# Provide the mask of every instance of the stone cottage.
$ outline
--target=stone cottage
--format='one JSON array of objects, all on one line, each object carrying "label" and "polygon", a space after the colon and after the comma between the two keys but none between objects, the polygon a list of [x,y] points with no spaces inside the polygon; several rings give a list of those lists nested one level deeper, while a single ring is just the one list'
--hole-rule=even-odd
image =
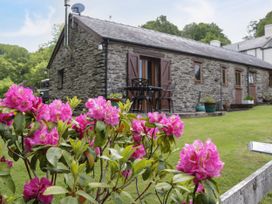
[{"label": "stone cottage", "polygon": [[175,112],[187,112],[194,111],[198,100],[199,91],[203,96],[208,95],[212,96],[218,101],[225,103],[240,104],[245,96],[249,95],[254,96],[257,101],[261,103],[264,92],[272,91],[272,65],[252,56],[219,47],[209,45],[180,37],[109,21],[101,20],[85,16],[71,15],[69,22],[69,48],[64,48],[64,36],[62,32],[48,65],[50,82],[50,89],[49,93],[52,98],[61,98],[77,96],[83,99],[100,95],[106,96],[131,84],[131,78],[148,78],[152,85],[161,86],[168,84],[174,84],[173,97]]}]

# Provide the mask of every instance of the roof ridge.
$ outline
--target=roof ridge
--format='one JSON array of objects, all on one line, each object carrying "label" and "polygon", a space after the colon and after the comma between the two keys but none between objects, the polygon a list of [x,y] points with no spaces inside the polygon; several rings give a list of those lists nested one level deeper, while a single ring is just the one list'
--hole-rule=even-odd
[{"label": "roof ridge", "polygon": [[202,44],[206,46],[209,46],[217,48],[224,48],[221,46],[222,47],[218,47],[199,41],[197,41],[193,39],[187,38],[182,36],[178,36],[173,34],[166,33],[154,30],[141,27],[137,26],[134,26],[126,24],[113,21],[105,20],[93,17],[82,15],[78,17],[84,17],[97,20],[106,22],[115,24],[125,26],[134,28],[149,31],[147,32],[152,32],[162,34],[160,35],[165,35],[176,38],[190,41],[194,43],[198,43]]},{"label": "roof ridge", "polygon": [[[225,61],[235,62],[247,65],[251,65],[266,68],[272,69],[272,64],[269,63],[247,54],[238,52],[236,51],[222,46],[220,47],[215,46],[201,42],[179,36],[169,34],[140,27],[133,26],[113,21],[99,19],[88,16],[82,16],[74,15],[77,19],[92,29],[97,30],[99,35],[106,38],[110,38],[123,41],[130,42],[138,43],[139,45],[143,45],[176,51],[181,52],[186,52],[197,55],[205,57],[211,57],[216,59],[227,60]],[[90,27],[87,22],[91,23],[92,21],[97,23],[106,25],[111,26],[117,29],[127,29],[127,33],[138,33],[139,35],[143,34],[147,37],[148,35],[156,37],[157,41],[150,40],[151,43],[144,42],[144,38],[128,39],[123,39],[123,35],[120,39],[120,34],[115,35],[110,33],[106,33],[102,30],[99,31],[99,26],[98,30]],[[144,44],[140,43],[142,39]],[[155,45],[154,43],[162,42]],[[169,40],[169,44],[167,44]]]}]

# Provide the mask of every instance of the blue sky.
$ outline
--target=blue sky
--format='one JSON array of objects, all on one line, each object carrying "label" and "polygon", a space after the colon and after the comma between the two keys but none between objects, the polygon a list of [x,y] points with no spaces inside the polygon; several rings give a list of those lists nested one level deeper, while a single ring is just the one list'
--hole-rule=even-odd
[{"label": "blue sky", "polygon": [[[272,0],[180,0],[70,0],[70,4],[80,2],[85,4],[86,9],[83,14],[102,19],[109,19],[109,16],[112,16],[112,21],[119,22],[136,26],[143,24],[147,21],[154,19],[162,14],[167,16],[169,20],[177,25],[181,29],[187,24],[194,22],[204,22],[208,23],[215,22],[221,27],[226,35],[234,42],[240,41],[246,34],[247,26],[250,21],[262,18],[268,11],[272,10]],[[47,42],[51,39],[52,28],[54,24],[62,23],[64,18],[64,13],[63,0],[1,0],[0,13],[0,43],[17,44],[26,48],[31,51],[37,50],[40,44]]]}]

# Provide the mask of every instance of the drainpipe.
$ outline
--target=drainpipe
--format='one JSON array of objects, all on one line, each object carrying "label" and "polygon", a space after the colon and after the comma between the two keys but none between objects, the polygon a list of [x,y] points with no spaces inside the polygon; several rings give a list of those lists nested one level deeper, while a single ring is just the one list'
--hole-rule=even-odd
[{"label": "drainpipe", "polygon": [[103,45],[105,53],[105,60],[104,58],[105,62],[104,60],[105,68],[105,98],[107,98],[108,93],[106,92],[108,92],[107,88],[108,84],[107,79],[108,81],[108,49],[109,39],[104,39]]},{"label": "drainpipe", "polygon": [[249,96],[249,67],[247,67],[247,76],[246,74],[247,80],[246,78],[247,86],[247,96]]}]

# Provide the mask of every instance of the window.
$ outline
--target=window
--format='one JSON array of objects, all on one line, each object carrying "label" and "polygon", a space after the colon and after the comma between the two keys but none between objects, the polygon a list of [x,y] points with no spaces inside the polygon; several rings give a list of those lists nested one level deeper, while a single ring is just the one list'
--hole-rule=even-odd
[{"label": "window", "polygon": [[155,58],[150,58],[142,56],[140,59],[139,68],[139,78],[148,79],[149,83],[154,86],[159,86],[160,78],[160,60]]},{"label": "window", "polygon": [[194,69],[195,81],[201,83],[202,83],[202,70],[201,63],[197,62],[194,62]]},{"label": "window", "polygon": [[269,72],[269,86],[272,87],[272,72]]},{"label": "window", "polygon": [[248,80],[249,84],[254,84],[255,80],[255,73],[253,72],[249,72],[248,76]]},{"label": "window", "polygon": [[63,87],[64,72],[64,69],[60,70],[58,70],[58,89],[62,89]]},{"label": "window", "polygon": [[227,71],[226,67],[222,67],[222,84],[226,86],[227,84]]},{"label": "window", "polygon": [[236,86],[241,86],[241,71],[236,70],[235,73],[235,82]]}]

